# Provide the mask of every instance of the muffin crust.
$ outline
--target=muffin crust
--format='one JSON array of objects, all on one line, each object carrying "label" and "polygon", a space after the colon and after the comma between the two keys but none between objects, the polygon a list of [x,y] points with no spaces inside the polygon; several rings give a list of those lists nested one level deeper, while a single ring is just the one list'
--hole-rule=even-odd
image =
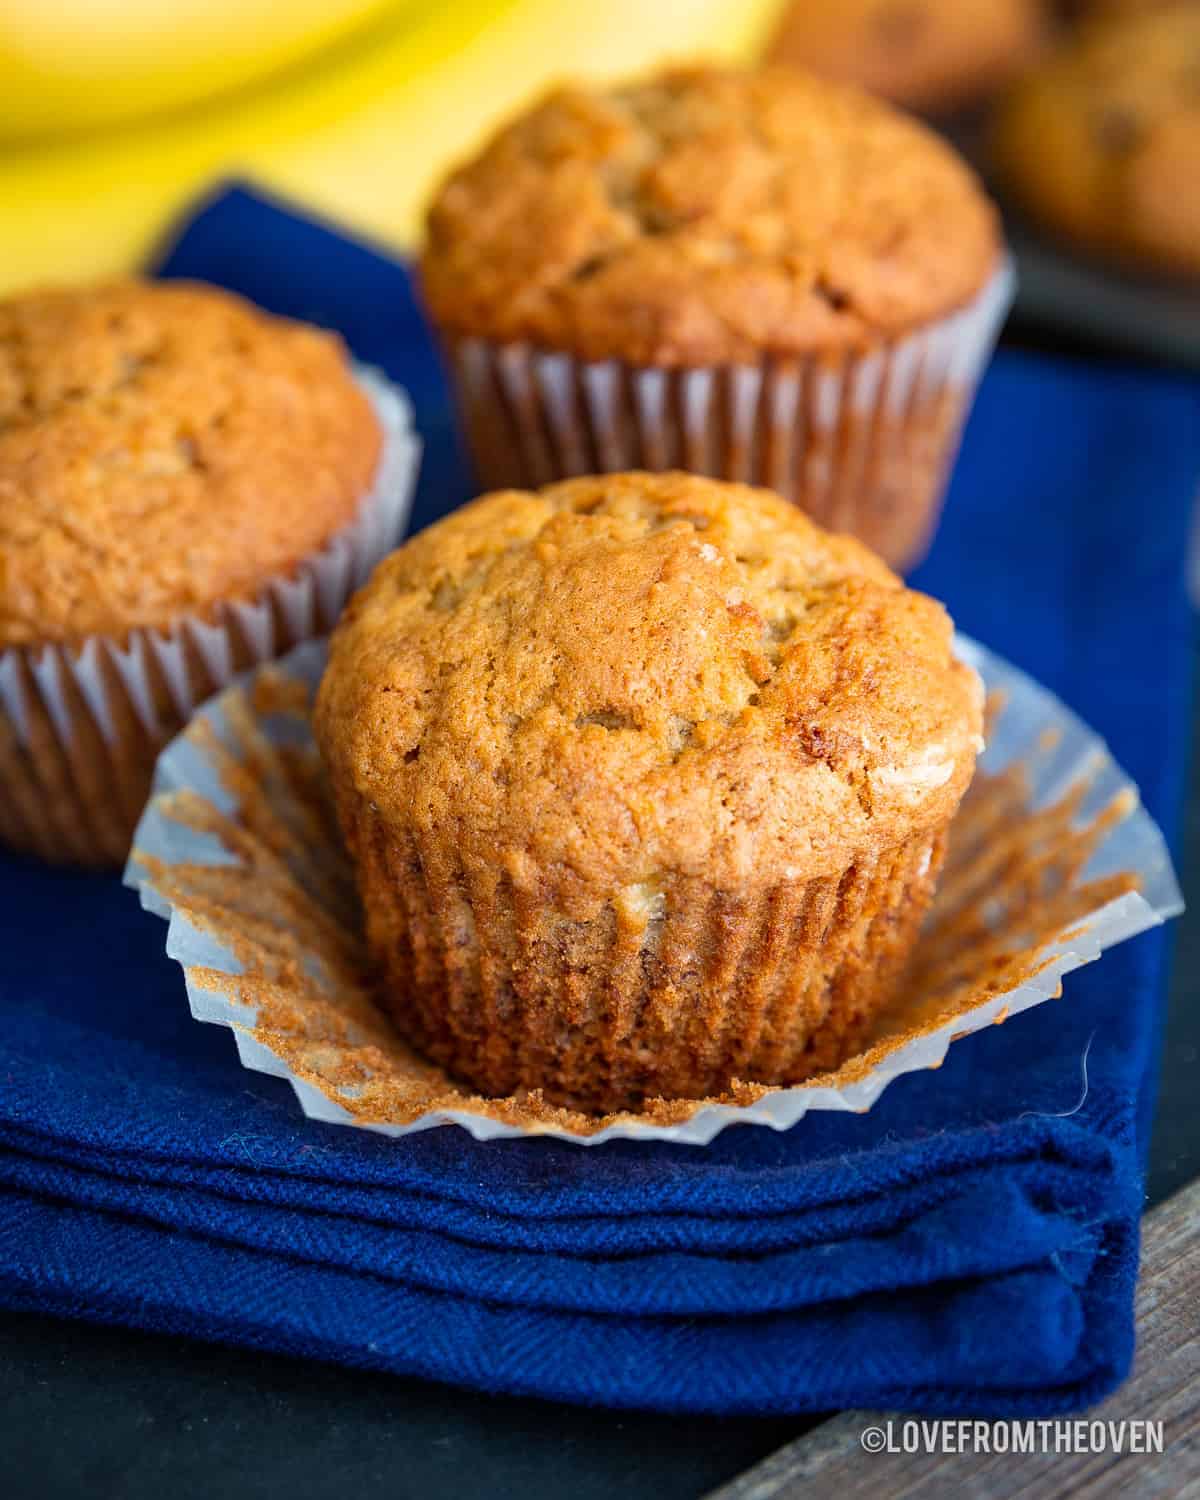
[{"label": "muffin crust", "polygon": [[384,562],[336,629],[315,723],[336,786],[366,800],[384,823],[453,843],[466,859],[505,864],[517,885],[546,889],[581,914],[620,888],[650,900],[657,875],[666,870],[730,886],[825,876],[868,847],[887,847],[946,822],[971,776],[980,729],[978,680],[950,654],[951,625],[940,604],[909,590],[858,542],[825,534],[774,494],[679,474],[627,474],[487,496],[424,532]]},{"label": "muffin crust", "polygon": [[85,288],[37,291],[0,301],[0,645],[72,642],[94,632],[119,638],[134,628],[164,626],[184,614],[205,616],[223,601],[254,596],[269,577],[288,571],[351,520],[377,468],[382,437],[369,401],[351,377],[343,347],[336,336],[269,316],[229,293],[197,284],[130,281]]},{"label": "muffin crust", "polygon": [[766,356],[865,346],[951,312],[978,292],[998,262],[999,242],[995,213],[970,170],[952,149],[921,125],[859,91],[781,67],[748,73],[692,67],[611,91],[563,87],[499,132],[478,157],[450,176],[431,207],[421,273],[434,320],[448,333],[523,341],[589,358],[662,365],[752,362]]}]

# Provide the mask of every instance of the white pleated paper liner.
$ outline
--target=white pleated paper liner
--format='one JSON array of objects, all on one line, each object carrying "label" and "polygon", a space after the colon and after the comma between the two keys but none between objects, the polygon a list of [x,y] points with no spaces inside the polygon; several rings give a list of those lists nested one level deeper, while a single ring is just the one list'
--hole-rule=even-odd
[{"label": "white pleated paper liner", "polygon": [[[626,1137],[703,1144],[735,1122],[787,1130],[811,1110],[865,1111],[896,1076],[939,1065],[952,1041],[1059,994],[1062,976],[1111,947],[1183,910],[1165,840],[1101,740],[1054,696],[985,648],[962,637],[957,647],[1002,705],[977,777],[951,832],[951,852],[931,924],[919,945],[915,973],[953,973],[953,1011],[912,979],[909,992],[882,1018],[869,1052],[820,1079],[793,1087],[741,1086],[737,1101],[655,1100],[645,1113],[593,1119],[521,1099],[482,1100],[406,1049],[362,983],[348,866],[321,811],[319,767],[307,720],[307,702],[324,668],[324,643],[311,642],[211,701],[162,755],[125,877],[147,908],[168,919],[167,952],[183,966],[194,1018],[231,1027],[244,1066],[287,1079],[307,1116],[397,1136],[453,1122],[480,1139],[539,1133],[588,1145]],[[1017,945],[1010,948],[1003,923],[1004,870],[1014,870],[1013,891],[1025,893],[1027,868],[1049,873],[1043,929],[1018,899],[1011,915]],[[1013,954],[1007,969],[985,951],[993,924],[999,949]],[[254,805],[232,790],[252,764]],[[260,997],[269,996],[270,1022],[260,1012]]]},{"label": "white pleated paper liner", "polygon": [[531,487],[592,472],[677,469],[770,488],[791,499],[828,530],[854,533],[900,570],[916,562],[933,534],[946,478],[964,419],[1015,292],[1015,272],[1007,258],[972,302],[951,315],[859,354],[764,359],[758,364],[685,368],[646,368],[614,360],[591,362],[524,344],[449,335],[447,342],[458,403],[484,488]]},{"label": "white pleated paper liner", "polygon": [[137,629],[120,639],[94,635],[77,644],[11,647],[0,652],[0,841],[58,861],[121,864],[145,797],[157,750],[190,719],[199,704],[250,666],[267,661],[330,629],[348,598],[404,534],[421,453],[407,396],[374,371],[357,367],[354,374],[371,399],[384,434],[377,473],[353,520],[290,573],[273,578],[254,600],[226,603],[210,618],[183,617],[168,629]]}]

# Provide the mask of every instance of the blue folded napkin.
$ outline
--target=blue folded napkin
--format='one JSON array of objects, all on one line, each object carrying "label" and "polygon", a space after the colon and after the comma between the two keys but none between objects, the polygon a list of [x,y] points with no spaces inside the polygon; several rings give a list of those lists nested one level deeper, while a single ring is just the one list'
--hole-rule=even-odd
[{"label": "blue folded napkin", "polygon": [[[1164,934],[1151,932],[1068,979],[1065,998],[954,1045],[942,1070],[902,1078],[866,1116],[813,1114],[787,1134],[733,1127],[706,1148],[623,1142],[591,1149],[537,1139],[480,1143],[449,1127],[396,1141],[305,1121],[285,1084],[242,1070],[227,1032],[191,1021],[178,968],[163,955],[164,929],[115,878],[63,873],[0,856],[0,1302],[556,1399],[686,1410],[768,1413],[860,1405],[996,1414],[1044,1414],[1081,1407],[1115,1385],[1130,1363],[1138,1223],[1164,976]],[[916,582],[946,599],[962,626],[1046,682],[1106,736],[1159,819],[1174,828],[1182,791],[1191,623],[1181,576],[1187,521],[1200,469],[1200,387],[1153,371],[1067,364],[1005,351],[985,379],[935,552]],[[211,201],[169,252],[163,271],[224,282],[274,309],[340,328],[355,351],[409,387],[428,446],[415,523],[426,524],[468,493],[451,435],[446,394],[405,268],[243,190]]]}]

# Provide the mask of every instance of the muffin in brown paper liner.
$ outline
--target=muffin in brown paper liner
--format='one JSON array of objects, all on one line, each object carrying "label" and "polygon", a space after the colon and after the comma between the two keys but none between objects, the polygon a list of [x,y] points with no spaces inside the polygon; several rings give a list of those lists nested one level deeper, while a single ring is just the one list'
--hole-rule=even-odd
[{"label": "muffin in brown paper liner", "polygon": [[489,1096],[537,1088],[553,1102],[594,1111],[631,1108],[646,1097],[706,1097],[740,1077],[780,1084],[837,1066],[891,995],[931,898],[948,825],[972,770],[980,732],[979,680],[950,655],[950,625],[939,605],[908,590],[859,543],[826,535],[776,495],[681,474],[626,474],[484,497],[417,537],[379,568],[335,632],[315,719],[393,1022],[420,1051]]},{"label": "muffin in brown paper liner", "polygon": [[788,1088],[740,1078],[710,1098],[652,1097],[635,1110],[602,1115],[566,1109],[534,1089],[497,1097],[480,1095],[406,1044],[380,1006],[349,862],[340,841],[310,723],[311,700],[328,659],[325,642],[312,642],[247,676],[208,703],[159,760],[155,794],[141,821],[126,878],[148,908],[168,919],[166,950],[181,966],[194,1019],[229,1027],[243,1066],[288,1080],[306,1117],[396,1136],[454,1122],[479,1139],[548,1134],[587,1147],[623,1137],[702,1145],[731,1123],[787,1130],[811,1110],[868,1110],[894,1077],[939,1066],[954,1041],[1062,994],[1064,974],[1183,908],[1165,841],[1099,738],[1045,690],[984,648],[959,636],[955,650],[980,671],[989,693],[988,749],[954,820],[935,901],[894,997],[876,1016],[857,1051],[835,1069]]},{"label": "muffin in brown paper liner", "polygon": [[432,205],[421,269],[425,298],[444,343],[462,418],[484,487],[530,486],[588,472],[674,468],[774,488],[830,529],[851,531],[899,569],[916,563],[933,533],[961,427],[1010,300],[1013,280],[992,208],[969,169],[944,142],[878,100],[787,68],[737,73],[711,69],[675,70],[623,89],[560,89],[501,131],[477,157],[449,177]]},{"label": "muffin in brown paper liner", "polygon": [[[352,372],[336,339],[274,319],[215,289],[116,283],[96,288],[31,294],[0,305],[0,324],[11,336],[3,399],[19,403],[0,448],[0,497],[7,503],[0,527],[0,843],[52,862],[98,867],[120,866],[148,795],[156,757],[201,702],[241,672],[331,627],[346,597],[403,532],[418,451],[405,399],[371,371]],[[269,467],[276,443],[252,441],[255,413],[266,419],[275,400],[293,426],[307,400],[313,425],[313,516],[289,538],[296,499],[270,490],[293,480]],[[275,383],[237,410],[239,380]],[[285,564],[288,551],[312,536],[311,551]],[[217,390],[191,404],[188,396],[209,379]],[[58,509],[48,518],[41,511],[47,496]]]}]

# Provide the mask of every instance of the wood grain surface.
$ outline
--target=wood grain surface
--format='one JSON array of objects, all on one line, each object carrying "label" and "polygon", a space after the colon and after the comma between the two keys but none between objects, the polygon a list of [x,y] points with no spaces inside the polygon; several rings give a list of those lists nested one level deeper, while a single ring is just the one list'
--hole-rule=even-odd
[{"label": "wood grain surface", "polygon": [[1162,1423],[1162,1452],[1016,1453],[866,1452],[863,1446],[863,1431],[891,1424],[896,1443],[904,1419],[893,1414],[862,1411],[840,1413],[710,1495],[709,1500],[796,1500],[800,1497],[830,1496],[840,1500],[890,1500],[919,1495],[922,1500],[1090,1500],[1153,1497],[1200,1497],[1200,1183],[1194,1182],[1150,1212],[1143,1221],[1142,1267],[1136,1303],[1138,1344],[1132,1376],[1116,1393],[1085,1415],[1088,1422],[1119,1423],[1144,1420]]}]

